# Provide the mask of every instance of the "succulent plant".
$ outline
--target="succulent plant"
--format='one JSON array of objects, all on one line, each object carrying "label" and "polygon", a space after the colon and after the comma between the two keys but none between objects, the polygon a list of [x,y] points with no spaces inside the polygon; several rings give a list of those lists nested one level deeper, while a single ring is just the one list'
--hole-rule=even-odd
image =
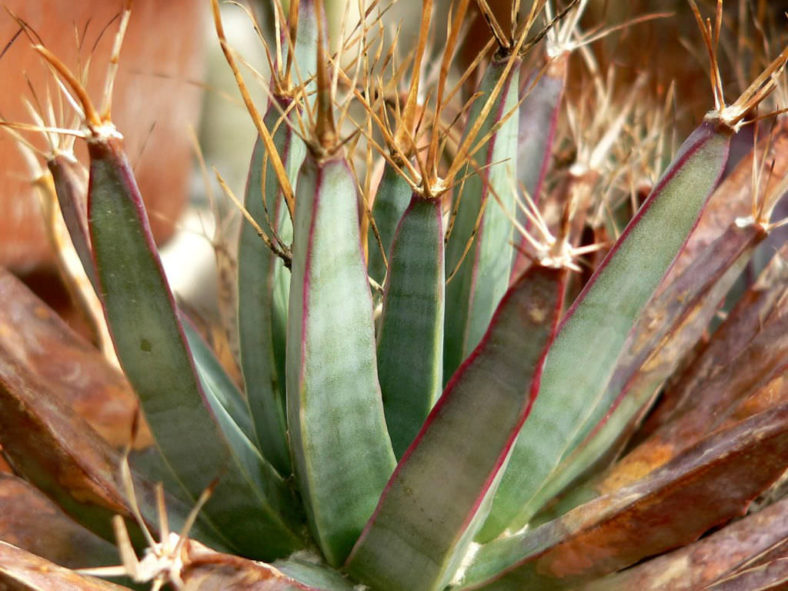
[{"label": "succulent plant", "polygon": [[[322,1],[302,0],[279,7],[266,112],[252,104],[241,66],[224,33],[217,0],[212,1],[217,34],[258,132],[244,198],[235,199],[244,214],[235,257],[237,324],[223,327],[237,358],[217,355],[198,320],[176,301],[166,281],[122,139],[110,120],[111,71],[101,109],[94,106],[79,80],[21,21],[19,26],[54,72],[80,121],[69,134],[85,141],[89,156],[88,188],[53,110],[43,109],[34,125],[4,124],[30,152],[22,131],[42,131],[49,141],[39,185],[66,274],[98,331],[105,323],[125,379],[113,367],[110,346],[103,353],[78,338],[7,272],[0,276],[0,445],[11,469],[50,497],[47,501],[10,473],[0,478],[8,521],[0,523],[0,587],[16,589],[120,589],[90,575],[125,576],[120,582],[189,589],[370,589],[411,591],[445,589],[766,589],[785,584],[788,511],[782,485],[788,464],[788,402],[786,398],[786,251],[784,245],[714,328],[710,326],[759,244],[780,224],[771,214],[788,187],[788,128],[785,117],[755,114],[776,86],[785,93],[784,48],[734,103],[726,104],[716,54],[723,33],[721,1],[712,24],[690,0],[710,57],[714,107],[670,158],[667,135],[671,88],[664,109],[648,97],[642,76],[623,95],[605,80],[578,27],[585,1],[558,10],[536,1],[524,17],[514,1],[508,33],[484,0],[475,3],[493,32],[486,50],[464,73],[451,68],[471,6],[469,0],[452,2],[444,48],[432,60],[433,2],[423,0],[417,44],[403,64],[383,33],[383,6],[373,5],[355,28],[346,23],[338,55],[328,54]],[[566,98],[570,51],[579,49],[593,75],[580,93]],[[97,404],[72,402],[94,391],[126,410],[119,420],[95,413]],[[86,529],[118,545],[122,567],[108,566],[113,549]],[[126,1],[121,16],[115,58],[132,7]],[[570,144],[572,166],[555,164]]]}]

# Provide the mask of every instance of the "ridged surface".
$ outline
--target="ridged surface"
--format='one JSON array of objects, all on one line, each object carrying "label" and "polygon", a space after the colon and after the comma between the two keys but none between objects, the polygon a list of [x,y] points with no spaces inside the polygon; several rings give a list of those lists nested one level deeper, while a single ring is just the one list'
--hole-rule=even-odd
[{"label": "ridged surface", "polygon": [[[459,269],[446,287],[446,316],[452,320],[445,325],[444,381],[448,381],[454,372],[480,341],[500,300],[509,286],[513,252],[512,244],[513,226],[510,217],[515,213],[513,189],[517,170],[518,96],[518,67],[513,67],[476,137],[474,145],[492,131],[484,146],[472,156],[476,166],[469,166],[464,173],[470,175],[460,186],[454,198],[460,200],[458,214],[448,241],[446,257],[446,274],[454,272],[470,239],[474,240]],[[469,117],[468,128],[478,120],[482,110],[504,70],[506,62],[492,62],[488,68],[480,87],[480,94],[473,106]],[[474,237],[473,230],[482,207],[484,207],[481,223]]]},{"label": "ridged surface", "polygon": [[489,330],[478,347],[457,373],[432,411],[416,439],[400,462],[385,491],[376,510],[349,559],[348,570],[375,589],[406,591],[441,590],[455,573],[484,517],[486,505],[519,428],[529,412],[536,393],[547,347],[553,335],[561,304],[563,271],[534,267],[510,289],[496,312]]},{"label": "ridged surface", "polygon": [[727,161],[730,136],[716,131],[710,124],[703,124],[684,143],[674,161],[567,313],[548,357],[540,392],[532,412],[519,437],[498,491],[490,517],[480,537],[484,541],[493,539],[513,522],[563,457],[573,450],[568,444],[589,432],[605,415],[608,408],[600,403],[632,326],[668,269],[696,222]]},{"label": "ridged surface", "polygon": [[379,495],[394,468],[395,460],[386,428],[377,374],[371,296],[360,243],[355,182],[344,160],[334,159],[318,162],[308,155],[298,180],[288,327],[287,382],[288,424],[297,480],[306,508],[311,532],[330,564],[337,565],[344,560],[373,510]]},{"label": "ridged surface", "polygon": [[187,493],[195,500],[216,478],[219,482],[203,512],[230,539],[237,550],[250,556],[272,559],[292,551],[301,546],[292,495],[284,482],[234,428],[223,434],[215,422],[200,384],[147,223],[147,219],[125,155],[116,144],[90,143],[91,175],[88,204],[91,235],[106,315],[122,367],[136,392],[163,457]]},{"label": "ridged surface", "polygon": [[388,429],[396,457],[401,457],[418,432],[442,390],[442,371],[444,304],[444,260],[441,204],[439,200],[426,200],[415,194],[400,224],[392,246],[390,268],[378,338],[378,370]]}]

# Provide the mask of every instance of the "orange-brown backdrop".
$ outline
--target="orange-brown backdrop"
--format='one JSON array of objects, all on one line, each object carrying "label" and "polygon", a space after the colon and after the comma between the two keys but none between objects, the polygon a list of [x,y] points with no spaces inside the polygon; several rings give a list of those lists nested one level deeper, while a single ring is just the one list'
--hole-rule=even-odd
[{"label": "orange-brown backdrop", "polygon": [[[122,53],[113,106],[113,118],[126,139],[127,149],[148,207],[154,232],[160,241],[169,236],[186,199],[192,152],[187,132],[188,125],[196,125],[200,101],[200,87],[194,83],[201,78],[203,61],[205,3],[198,0],[136,0]],[[80,54],[82,60],[92,55],[90,94],[98,103],[117,22],[107,25],[120,9],[120,0],[6,0],[8,8],[31,25],[50,49],[72,68],[76,68]],[[29,182],[29,172],[11,137],[0,131],[0,264],[22,272],[49,265],[53,260],[40,218],[39,207]],[[20,99],[29,95],[25,75],[43,98],[47,84],[54,90],[51,76],[25,37],[20,35],[0,59],[0,116],[9,121],[31,121]],[[7,13],[0,14],[0,49],[13,38],[19,27]],[[82,50],[78,52],[75,30],[86,31]],[[107,28],[97,43],[101,30]]]}]

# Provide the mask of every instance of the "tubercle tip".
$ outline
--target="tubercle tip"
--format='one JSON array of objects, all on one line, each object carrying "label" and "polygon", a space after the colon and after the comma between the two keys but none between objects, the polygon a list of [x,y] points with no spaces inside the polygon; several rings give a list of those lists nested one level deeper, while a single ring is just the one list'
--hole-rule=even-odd
[{"label": "tubercle tip", "polygon": [[503,28],[488,4],[487,0],[476,0],[476,4],[480,12],[488,26],[499,47],[499,51],[505,54],[511,51],[513,43],[511,38],[505,34]]},{"label": "tubercle tip", "polygon": [[296,44],[298,24],[299,20],[299,1],[291,1],[289,6],[288,29],[288,52],[284,71],[283,80],[285,88],[290,88],[292,78],[291,73],[293,66],[294,48]]},{"label": "tubercle tip", "polygon": [[784,71],[788,58],[788,47],[786,47],[764,70],[739,97],[736,101],[727,106],[723,103],[720,107],[713,110],[706,115],[705,119],[717,125],[722,128],[726,128],[733,133],[737,133],[743,125],[748,123],[747,118],[758,106],[761,102],[773,92],[777,86],[777,81]]},{"label": "tubercle tip", "polygon": [[112,138],[118,139],[122,137],[110,120],[102,118],[93,104],[85,88],[63,62],[43,45],[34,43],[33,47],[68,85],[81,105],[85,116],[85,123],[90,134],[87,138],[87,142],[106,141]]},{"label": "tubercle tip", "polygon": [[424,0],[422,4],[421,20],[417,47],[414,53],[413,72],[400,124],[395,132],[393,142],[398,149],[408,151],[413,148],[410,136],[413,132],[419,104],[418,103],[419,83],[423,58],[426,52],[429,29],[432,15],[433,0]]},{"label": "tubercle tip", "polygon": [[317,117],[315,129],[315,133],[318,145],[318,151],[330,153],[335,150],[337,142],[337,136],[333,113],[330,79],[328,73],[328,61],[326,53],[326,41],[325,36],[326,18],[323,0],[315,0],[315,11],[318,31],[317,48]]},{"label": "tubercle tip", "polygon": [[89,126],[98,126],[102,123],[99,115],[83,86],[63,62],[42,44],[37,43],[33,45],[33,49],[41,55],[44,59],[66,82],[77,97],[83,108],[85,115],[86,121]]},{"label": "tubercle tip", "polygon": [[111,121],[111,109],[114,86],[118,70],[120,53],[128,26],[129,25],[133,0],[124,0],[120,17],[120,21],[117,33],[114,41],[106,75],[102,102],[101,117],[102,121],[107,122]]}]

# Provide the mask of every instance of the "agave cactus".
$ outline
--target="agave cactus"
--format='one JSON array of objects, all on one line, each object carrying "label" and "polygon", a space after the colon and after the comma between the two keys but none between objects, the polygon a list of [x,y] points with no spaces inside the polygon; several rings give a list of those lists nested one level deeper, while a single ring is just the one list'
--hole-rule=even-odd
[{"label": "agave cactus", "polygon": [[[106,326],[123,375],[113,367],[110,346],[102,353],[76,336],[8,273],[0,274],[0,444],[13,473],[1,475],[0,588],[120,589],[91,575],[121,576],[120,583],[170,584],[177,589],[479,589],[765,589],[785,584],[788,505],[783,497],[788,440],[785,246],[777,252],[713,331],[710,327],[728,292],[775,226],[771,213],[788,187],[788,125],[777,113],[750,136],[756,109],[777,86],[784,93],[785,48],[734,102],[727,104],[715,54],[723,33],[721,2],[712,25],[691,2],[710,57],[714,107],[668,159],[666,110],[646,100],[644,77],[624,97],[598,75],[580,97],[564,99],[570,52],[579,48],[592,72],[598,66],[577,27],[585,2],[557,7],[537,1],[524,16],[515,1],[508,33],[484,0],[476,3],[494,35],[486,51],[460,76],[451,68],[469,11],[470,0],[452,2],[444,48],[432,64],[429,40],[437,27],[431,0],[424,0],[413,59],[399,65],[378,24],[385,10],[374,4],[355,28],[346,22],[338,56],[328,54],[322,1],[302,0],[279,7],[267,109],[258,112],[213,0],[216,33],[258,131],[244,199],[235,199],[244,213],[236,257],[236,324],[227,327],[237,358],[219,357],[197,322],[170,292],[123,143],[110,118],[111,71],[102,108],[95,107],[76,76],[20,22],[74,106],[89,155],[88,184],[46,108],[34,125],[4,124],[28,148],[21,132],[43,130],[49,142],[39,184],[64,267],[97,331]],[[620,187],[652,178],[633,217],[629,205]],[[574,144],[572,166],[553,165],[562,142]],[[132,7],[124,3],[115,54]],[[96,400],[109,400],[120,410],[110,417]],[[462,88],[479,80],[464,104]]]}]

